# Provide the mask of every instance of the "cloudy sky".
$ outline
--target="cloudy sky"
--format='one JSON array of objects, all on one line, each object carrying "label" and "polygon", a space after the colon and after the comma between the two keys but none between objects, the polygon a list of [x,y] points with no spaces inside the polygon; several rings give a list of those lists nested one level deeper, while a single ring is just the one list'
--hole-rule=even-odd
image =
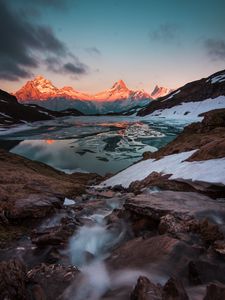
[{"label": "cloudy sky", "polygon": [[77,89],[89,92],[94,92],[109,88],[117,79],[122,79],[132,88],[144,89],[148,92],[152,90],[155,84],[176,88],[187,82],[198,79],[225,68],[225,0],[191,0],[187,1],[179,0],[68,0],[0,0],[0,88],[11,92],[16,90],[28,80],[40,74],[51,80],[58,87],[70,85]]}]

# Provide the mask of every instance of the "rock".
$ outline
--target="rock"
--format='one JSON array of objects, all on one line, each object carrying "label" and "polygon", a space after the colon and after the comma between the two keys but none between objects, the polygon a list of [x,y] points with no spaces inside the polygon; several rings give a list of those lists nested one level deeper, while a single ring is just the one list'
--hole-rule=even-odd
[{"label": "rock", "polygon": [[[49,265],[45,264],[42,264],[30,270],[27,274],[27,279],[32,288],[33,284],[34,285],[38,285],[38,287],[36,286],[36,292],[40,297],[40,294],[45,295],[46,299],[50,300],[54,300],[60,298],[60,297],[68,286],[76,279],[79,273],[78,269],[73,266],[65,266],[54,264]],[[43,298],[38,297],[38,300]],[[32,292],[34,293],[34,289]]]},{"label": "rock", "polygon": [[73,225],[68,224],[70,225],[59,226],[48,228],[40,232],[41,231],[34,231],[32,237],[32,243],[36,244],[38,246],[57,245],[63,245],[67,242],[69,238],[73,233],[76,226],[77,225],[71,224]]},{"label": "rock", "polygon": [[196,232],[200,234],[204,242],[208,244],[212,244],[214,242],[218,240],[223,240],[224,238],[223,234],[224,233],[220,232],[218,225],[210,223],[207,219],[205,219],[202,221],[193,223],[192,227],[192,231]]},{"label": "rock", "polygon": [[149,300],[162,299],[162,287],[158,284],[156,285],[151,282],[147,277],[141,276],[140,276],[137,281],[137,283],[135,287],[130,296],[130,300]]},{"label": "rock", "polygon": [[196,285],[208,283],[215,280],[220,282],[225,283],[225,279],[224,275],[225,271],[225,264],[221,262],[222,263],[211,263],[206,261],[200,260],[196,260],[194,261],[190,261],[189,266],[188,264],[189,270],[189,279],[190,283]]},{"label": "rock", "polygon": [[35,284],[30,288],[31,292],[32,297],[31,295],[31,297],[35,300],[47,300],[46,295],[44,291],[40,285],[39,284]]},{"label": "rock", "polygon": [[162,300],[188,300],[189,298],[182,283],[179,279],[173,277],[168,280],[163,288],[162,296]]},{"label": "rock", "polygon": [[225,285],[220,283],[211,283],[211,284],[207,286],[207,289],[206,294],[203,300],[221,300],[225,299]]},{"label": "rock", "polygon": [[121,193],[126,192],[126,190],[122,185],[116,185],[112,187],[112,190],[116,192],[123,192]]},{"label": "rock", "polygon": [[114,250],[108,260],[108,263],[112,269],[120,269],[125,268],[128,266],[131,268],[139,268],[144,267],[148,264],[160,262],[162,260],[168,257],[179,243],[179,241],[173,238],[169,237],[165,235],[155,236],[148,239],[144,239],[139,237],[126,242],[121,246]]},{"label": "rock", "polygon": [[0,295],[1,299],[14,300],[14,299],[21,300],[26,300],[27,298],[26,285],[25,279],[26,281],[26,268],[22,262],[18,259],[12,259],[12,260],[0,262]]},{"label": "rock", "polygon": [[22,198],[17,200],[14,204],[13,208],[9,211],[7,215],[8,219],[13,219],[34,218],[42,218],[46,216],[50,213],[56,211],[54,210],[58,208],[62,208],[63,199],[58,197],[51,196],[47,196],[35,194],[31,194],[26,198]]},{"label": "rock", "polygon": [[225,258],[225,241],[223,240],[218,240],[214,242],[213,247],[214,251],[220,256],[224,258]]},{"label": "rock", "polygon": [[187,216],[188,219],[197,215],[201,215],[201,217],[210,213],[218,213],[225,214],[225,204],[222,202],[217,202],[210,198],[199,193],[187,192],[162,191],[157,193],[149,194],[141,194],[135,197],[131,196],[125,201],[124,208],[132,214],[134,213],[143,216],[147,216],[154,220],[160,222],[160,218],[168,214],[176,216],[179,218]]},{"label": "rock", "polygon": [[69,175],[54,169],[42,163],[36,162],[8,152],[0,148],[0,215],[4,217],[4,223],[6,223],[6,218],[8,218],[10,222],[19,221],[20,218],[36,218],[43,217],[56,208],[60,208],[65,197],[72,198],[72,199],[83,192],[90,181],[96,178],[100,180],[101,177],[94,174],[90,174],[78,173]]},{"label": "rock", "polygon": [[189,223],[188,221],[174,216],[169,214],[165,215],[166,216],[161,217],[158,229],[160,234],[162,234],[169,233],[174,235],[175,237],[177,233],[181,233],[188,232],[189,230]]},{"label": "rock", "polygon": [[138,194],[142,192],[143,188],[150,187],[156,187],[163,190],[184,191],[191,192],[195,192],[196,190],[190,183],[182,181],[175,180],[171,180],[169,179],[170,175],[164,175],[157,172],[152,172],[151,174],[144,179],[140,181],[136,181],[132,182],[129,186],[128,191]]}]

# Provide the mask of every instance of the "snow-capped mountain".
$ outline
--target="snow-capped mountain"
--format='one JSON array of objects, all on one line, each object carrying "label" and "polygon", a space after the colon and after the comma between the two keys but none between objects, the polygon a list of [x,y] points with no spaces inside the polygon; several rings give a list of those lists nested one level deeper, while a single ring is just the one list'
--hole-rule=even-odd
[{"label": "snow-capped mountain", "polygon": [[167,95],[173,91],[172,89],[164,87],[159,87],[157,84],[151,94],[151,98],[156,99],[161,98],[159,97],[163,97]]},{"label": "snow-capped mountain", "polygon": [[56,87],[48,80],[42,76],[38,76],[33,80],[29,81],[19,90],[14,94],[21,103],[34,103],[53,110],[63,110],[73,108],[77,109],[87,114],[105,113],[114,112],[119,112],[133,107],[146,105],[152,99],[150,95],[142,90],[135,91],[128,88],[124,82],[125,81],[120,80],[114,84],[111,88],[102,92],[93,95],[78,91],[68,86],[61,88]]},{"label": "snow-capped mountain", "polygon": [[138,112],[138,115],[143,116],[148,115],[151,117],[155,116],[159,117],[177,119],[175,118],[184,119],[198,119],[198,116],[203,113],[214,109],[218,109],[225,108],[225,70],[223,70],[214,74],[213,74],[208,77],[188,83],[180,88],[165,96],[160,98],[156,101],[152,101],[149,105]]}]

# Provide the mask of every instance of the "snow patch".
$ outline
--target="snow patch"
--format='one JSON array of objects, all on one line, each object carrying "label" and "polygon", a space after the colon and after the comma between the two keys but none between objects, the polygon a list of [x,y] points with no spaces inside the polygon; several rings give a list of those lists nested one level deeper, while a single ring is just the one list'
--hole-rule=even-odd
[{"label": "snow patch", "polygon": [[207,99],[202,101],[194,102],[184,102],[179,105],[166,109],[163,109],[157,110],[150,114],[144,118],[148,118],[154,116],[171,119],[190,119],[193,121],[200,121],[204,118],[203,117],[199,117],[200,114],[207,112],[211,110],[225,108],[225,96],[219,96],[219,97],[212,99]]},{"label": "snow patch", "polygon": [[74,200],[67,198],[65,198],[63,205],[66,206],[74,205],[76,202]]},{"label": "snow patch", "polygon": [[219,81],[219,83],[225,81],[225,74],[220,74],[222,75],[218,75],[212,78],[210,78],[206,81],[209,82],[210,80],[212,84],[218,83]]},{"label": "snow patch", "polygon": [[180,90],[179,90],[175,92],[170,95],[169,97],[162,101],[165,101],[172,98],[177,94],[180,93]]},{"label": "snow patch", "polygon": [[169,155],[162,158],[158,160],[152,159],[145,160],[133,165],[107,180],[101,183],[100,187],[113,186],[117,185],[121,185],[126,188],[133,182],[137,180],[144,180],[147,176],[153,172],[156,172],[166,174],[171,174],[170,179],[186,179],[196,181],[201,181],[221,184],[225,185],[225,158],[207,160],[205,161],[198,161],[190,162],[184,161],[187,159],[194,153],[198,150],[191,150],[193,151],[184,152],[177,154]]}]

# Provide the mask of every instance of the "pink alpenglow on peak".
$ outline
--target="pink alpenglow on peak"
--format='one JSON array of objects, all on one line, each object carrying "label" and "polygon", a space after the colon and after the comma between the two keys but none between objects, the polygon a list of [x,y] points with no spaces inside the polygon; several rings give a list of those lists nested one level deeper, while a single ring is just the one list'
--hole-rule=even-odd
[{"label": "pink alpenglow on peak", "polygon": [[28,81],[24,86],[15,93],[15,95],[20,102],[25,102],[33,100],[37,100],[42,101],[57,98],[72,99],[76,100],[99,101],[110,101],[130,99],[138,100],[147,99],[151,99],[151,96],[147,93],[141,90],[134,91],[128,88],[123,80],[117,81],[110,89],[94,94],[90,94],[78,91],[69,86],[66,86],[60,89],[54,86],[51,81],[47,80],[42,76],[37,76],[32,80]]},{"label": "pink alpenglow on peak", "polygon": [[157,84],[151,94],[151,98],[156,99],[167,95],[171,93],[173,90],[169,88],[163,87],[159,87]]}]

